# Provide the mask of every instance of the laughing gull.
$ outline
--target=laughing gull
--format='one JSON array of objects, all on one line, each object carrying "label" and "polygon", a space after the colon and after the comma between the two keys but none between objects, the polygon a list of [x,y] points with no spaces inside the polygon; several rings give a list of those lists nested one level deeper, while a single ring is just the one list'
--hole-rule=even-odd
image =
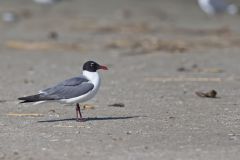
[{"label": "laughing gull", "polygon": [[226,12],[227,13],[231,15],[233,15],[237,14],[238,10],[238,7],[237,6],[233,4],[229,4],[223,0],[198,0],[198,3],[200,7],[203,11],[209,15],[213,15]]},{"label": "laughing gull", "polygon": [[40,90],[39,93],[34,95],[23,97],[18,98],[18,99],[23,101],[19,103],[26,103],[33,102],[36,104],[44,102],[57,102],[65,104],[76,104],[76,120],[79,121],[85,121],[83,120],[79,104],[80,103],[87,101],[94,97],[99,89],[101,80],[100,79],[100,74],[96,71],[100,69],[107,70],[109,69],[105,66],[99,65],[99,64],[93,61],[88,61],[84,63],[82,75],[68,79],[64,81],[59,83],[56,85],[43,90]]},{"label": "laughing gull", "polygon": [[57,3],[55,2],[60,2],[60,0],[32,0],[35,2],[39,4],[47,5]]}]

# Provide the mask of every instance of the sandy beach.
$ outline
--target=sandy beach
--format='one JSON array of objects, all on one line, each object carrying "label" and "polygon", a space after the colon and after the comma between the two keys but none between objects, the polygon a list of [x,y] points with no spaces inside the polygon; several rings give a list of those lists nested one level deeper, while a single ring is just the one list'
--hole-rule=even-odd
[{"label": "sandy beach", "polygon": [[[190,0],[96,0],[63,0],[53,5],[40,5],[30,0],[0,1],[0,12],[2,16],[0,24],[0,160],[58,160],[77,159],[90,160],[94,159],[103,160],[224,160],[237,160],[240,156],[240,72],[239,67],[240,51],[240,16],[221,15],[214,17],[209,17],[198,8],[197,2]],[[86,60],[94,60],[109,67],[108,71],[101,72],[102,84],[99,92],[95,98],[85,103],[94,106],[83,109],[83,116],[88,120],[82,123],[75,121],[75,107],[62,105],[57,103],[48,103],[40,105],[20,104],[17,98],[26,95],[34,94],[40,90],[66,79],[81,74],[82,66]],[[195,92],[207,92],[211,90],[216,90],[217,94],[215,98],[199,97]],[[7,11],[13,14],[13,20],[9,22],[4,21],[3,16]],[[125,106],[108,106],[115,103],[121,103]]]}]

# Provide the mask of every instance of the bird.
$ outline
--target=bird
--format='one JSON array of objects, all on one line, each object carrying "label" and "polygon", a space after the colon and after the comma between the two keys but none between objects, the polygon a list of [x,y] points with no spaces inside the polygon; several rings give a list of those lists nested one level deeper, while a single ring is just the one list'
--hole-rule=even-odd
[{"label": "bird", "polygon": [[230,4],[226,2],[223,0],[198,0],[198,4],[201,9],[207,14],[210,15],[214,15],[218,14],[227,13],[231,15],[234,15],[238,13],[238,7],[236,5],[232,4]]},{"label": "bird", "polygon": [[82,68],[83,70],[81,75],[65,80],[55,85],[39,91],[37,94],[21,97],[17,99],[22,101],[19,103],[30,103],[39,104],[45,102],[58,102],[64,104],[76,104],[76,121],[85,121],[85,120],[82,116],[79,103],[82,103],[87,101],[91,99],[96,95],[98,91],[100,86],[101,80],[99,73],[97,71],[101,69],[104,70],[108,70],[107,66],[101,65],[93,61],[88,61],[84,63]]},{"label": "bird", "polygon": [[54,4],[61,1],[62,0],[33,0],[34,2],[40,4],[45,5],[49,5]]}]

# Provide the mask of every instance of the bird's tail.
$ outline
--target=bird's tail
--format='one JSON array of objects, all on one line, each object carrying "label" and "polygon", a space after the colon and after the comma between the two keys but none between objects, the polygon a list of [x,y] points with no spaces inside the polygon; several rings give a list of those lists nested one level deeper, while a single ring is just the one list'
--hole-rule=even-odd
[{"label": "bird's tail", "polygon": [[24,103],[35,102],[42,101],[43,100],[41,96],[39,95],[41,94],[38,94],[34,95],[23,97],[18,98],[18,100],[22,100],[23,101],[19,103]]}]

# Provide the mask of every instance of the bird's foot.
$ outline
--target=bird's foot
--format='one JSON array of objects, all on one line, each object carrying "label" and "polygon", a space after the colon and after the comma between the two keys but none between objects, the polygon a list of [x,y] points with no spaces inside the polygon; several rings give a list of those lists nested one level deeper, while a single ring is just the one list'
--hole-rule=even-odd
[{"label": "bird's foot", "polygon": [[84,118],[76,118],[76,121],[79,122],[86,122],[86,119]]}]

